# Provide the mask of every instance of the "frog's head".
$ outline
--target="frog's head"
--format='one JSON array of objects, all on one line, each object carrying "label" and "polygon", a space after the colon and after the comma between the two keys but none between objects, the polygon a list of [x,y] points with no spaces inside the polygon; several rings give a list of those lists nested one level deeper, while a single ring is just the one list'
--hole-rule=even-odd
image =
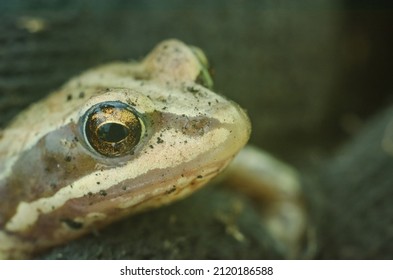
[{"label": "frog's head", "polygon": [[[36,238],[45,244],[50,246],[86,232],[93,226],[106,224],[127,214],[173,201],[192,192],[223,170],[240,149],[246,144],[250,133],[250,124],[246,113],[235,103],[213,92],[210,88],[212,84],[207,68],[207,61],[201,50],[186,45],[176,40],[169,40],[160,44],[140,63],[116,63],[93,69],[72,80],[59,91],[24,113],[24,118],[37,118],[46,106],[52,106],[51,115],[39,117],[37,131],[30,135],[26,145],[10,155],[10,165],[6,184],[7,192],[15,201],[6,212],[8,216],[5,228],[12,233]],[[12,190],[21,190],[21,184],[30,190],[21,193]],[[16,122],[20,126],[24,122]]]}]

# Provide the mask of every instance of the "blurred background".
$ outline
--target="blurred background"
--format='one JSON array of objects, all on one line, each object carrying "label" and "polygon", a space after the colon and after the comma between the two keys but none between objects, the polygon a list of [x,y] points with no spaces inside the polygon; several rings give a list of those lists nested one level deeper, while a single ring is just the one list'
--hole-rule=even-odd
[{"label": "blurred background", "polygon": [[[248,110],[253,126],[251,142],[298,168],[304,176],[310,206],[316,214],[312,218],[317,227],[319,248],[315,258],[393,258],[392,246],[384,246],[393,242],[392,163],[391,157],[379,149],[379,144],[386,126],[392,117],[389,109],[392,104],[393,8],[389,1],[309,0],[294,1],[286,0],[218,0],[214,1],[202,0],[196,2],[175,0],[164,1],[156,0],[139,1],[37,0],[2,0],[0,6],[0,127],[4,127],[8,121],[22,109],[43,97],[73,76],[91,67],[115,60],[141,59],[160,41],[169,38],[176,38],[203,49],[209,58],[213,69],[216,91],[234,100]],[[222,255],[202,252],[199,258],[279,258],[279,255],[259,255],[249,250],[250,244],[239,254],[233,254],[239,247]],[[154,249],[147,255],[136,254],[133,258],[185,258],[198,255],[154,254]],[[100,251],[100,255],[83,256],[87,258],[131,257],[127,255],[109,255]],[[342,219],[343,213],[350,213],[336,226],[331,222]],[[48,258],[67,255],[63,251],[52,254]],[[347,212],[348,205],[357,205],[355,210]],[[370,213],[369,222],[363,213]],[[367,172],[362,169],[370,165]],[[148,232],[151,225],[145,225]],[[177,209],[169,208],[168,213]]]}]

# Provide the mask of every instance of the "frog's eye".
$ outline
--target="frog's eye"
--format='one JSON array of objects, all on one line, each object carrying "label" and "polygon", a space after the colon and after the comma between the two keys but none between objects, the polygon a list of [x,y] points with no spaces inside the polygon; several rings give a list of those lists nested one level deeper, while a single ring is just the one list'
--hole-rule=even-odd
[{"label": "frog's eye", "polygon": [[107,101],[92,106],[84,115],[81,120],[81,124],[82,134],[87,145],[96,152],[107,157],[117,157],[126,155],[132,153],[139,142],[144,132],[144,123],[136,110],[128,105],[119,101]]}]

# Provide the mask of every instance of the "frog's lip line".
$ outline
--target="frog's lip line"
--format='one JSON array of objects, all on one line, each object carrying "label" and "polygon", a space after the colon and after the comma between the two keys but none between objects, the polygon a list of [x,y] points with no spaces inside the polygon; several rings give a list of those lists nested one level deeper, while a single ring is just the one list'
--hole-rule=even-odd
[{"label": "frog's lip line", "polygon": [[[115,200],[120,201],[116,203],[118,208],[127,208],[131,206],[137,206],[139,199],[133,200],[136,193],[141,192],[145,194],[141,196],[146,196],[147,195],[160,197],[164,200],[167,196],[162,197],[160,195],[166,192],[171,191],[173,186],[175,186],[174,195],[179,195],[183,196],[191,193],[200,186],[208,182],[213,177],[221,172],[229,163],[233,159],[226,157],[218,158],[214,161],[206,161],[211,163],[207,163],[202,160],[207,157],[204,153],[196,158],[184,164],[184,172],[180,172],[180,170],[176,176],[169,176],[170,179],[155,184],[160,186],[149,186],[155,190],[151,191],[145,189],[145,186],[141,186],[136,189],[131,189],[131,191],[124,195],[116,197]],[[159,177],[159,174],[170,172],[171,168],[151,170],[149,172],[153,172],[157,173],[155,177]],[[108,190],[119,188],[123,185],[132,185],[127,182],[133,182],[133,179],[127,179]],[[194,161],[201,162],[197,168],[188,168],[194,165]],[[150,177],[150,174],[146,173],[146,177]],[[171,200],[168,196],[168,201],[172,201]],[[179,181],[178,176],[182,179]]]},{"label": "frog's lip line", "polygon": [[[132,166],[127,165],[102,171],[99,175],[93,173],[79,179],[78,181],[63,187],[51,197],[43,198],[30,202],[20,202],[17,208],[16,213],[6,224],[5,228],[10,231],[23,231],[36,222],[41,213],[47,213],[62,206],[67,201],[73,198],[81,197],[87,193],[96,193],[103,189],[107,189],[116,182],[116,178],[126,178],[122,174],[127,174],[127,178],[134,178],[143,174],[150,170],[157,168],[164,168],[178,166],[184,162],[184,155],[179,155],[178,159],[170,161],[145,161],[145,156],[136,158]],[[210,145],[200,145],[198,150],[191,149],[187,150],[187,159],[192,160],[199,155],[217,147],[226,140],[230,132],[224,128],[218,128],[213,131],[207,133],[201,137],[200,142],[206,142]],[[161,151],[165,152],[169,155],[160,155],[159,158],[170,158],[174,156],[173,149],[175,148],[168,146],[171,144],[165,144],[169,147],[162,147]],[[101,185],[89,183],[101,178]],[[170,129],[166,132],[170,133]]]}]

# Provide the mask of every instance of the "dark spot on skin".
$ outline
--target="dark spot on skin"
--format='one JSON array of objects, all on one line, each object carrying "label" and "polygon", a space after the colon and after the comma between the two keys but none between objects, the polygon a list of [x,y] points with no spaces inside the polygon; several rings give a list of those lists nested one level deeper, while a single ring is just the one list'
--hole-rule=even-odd
[{"label": "dark spot on skin", "polygon": [[97,185],[101,184],[99,183],[101,182],[96,182]]},{"label": "dark spot on skin", "polygon": [[79,93],[79,98],[81,99],[85,97],[85,93],[83,91]]},{"label": "dark spot on skin", "polygon": [[166,106],[162,108],[162,110],[166,110],[168,108]]},{"label": "dark spot on skin", "polygon": [[197,93],[200,91],[198,89],[191,86],[189,86],[188,88],[187,86],[187,91],[189,91],[191,93]]},{"label": "dark spot on skin", "polygon": [[200,179],[204,177],[202,175],[198,175],[197,178]]},{"label": "dark spot on skin", "polygon": [[152,145],[148,146],[152,149],[155,147]]},{"label": "dark spot on skin", "polygon": [[76,142],[79,142],[79,139],[76,137],[75,136],[73,140]]},{"label": "dark spot on skin", "polygon": [[209,100],[208,105],[211,106],[211,102]]},{"label": "dark spot on skin", "polygon": [[168,195],[176,191],[176,186],[174,185],[170,188],[172,189],[167,190],[165,193]]},{"label": "dark spot on skin", "polygon": [[157,138],[157,144],[160,144],[164,142],[162,138],[158,137]]},{"label": "dark spot on skin", "polygon": [[70,162],[72,160],[71,156],[66,156],[65,159],[66,162]]},{"label": "dark spot on skin", "polygon": [[61,222],[65,223],[70,229],[77,230],[82,228],[83,227],[83,223],[79,222],[77,222],[71,219],[65,218],[66,219],[61,219]]},{"label": "dark spot on skin", "polygon": [[72,96],[73,95],[69,94],[67,95],[67,99],[65,100],[70,101],[72,100]]},{"label": "dark spot on skin", "polygon": [[90,197],[94,194],[92,192],[88,192],[88,196]]},{"label": "dark spot on skin", "polygon": [[106,196],[107,194],[108,193],[104,190],[100,190],[99,193],[101,196]]}]

